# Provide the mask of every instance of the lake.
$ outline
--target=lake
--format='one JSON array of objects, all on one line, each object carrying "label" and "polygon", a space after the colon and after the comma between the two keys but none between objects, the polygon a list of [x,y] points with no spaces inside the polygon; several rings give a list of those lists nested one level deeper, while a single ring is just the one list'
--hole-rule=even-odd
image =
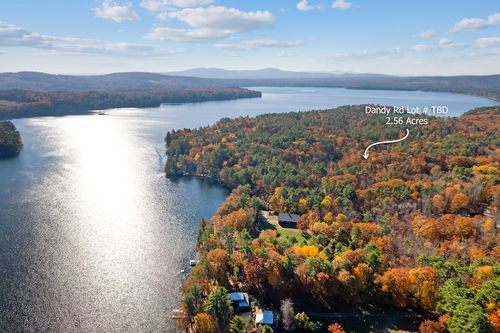
[{"label": "lake", "polygon": [[483,98],[454,94],[423,92],[354,90],[331,88],[256,88],[264,93],[262,98],[177,105],[163,105],[159,108],[106,110],[106,115],[88,115],[53,118],[18,119],[14,122],[22,134],[25,145],[19,157],[0,161],[0,331],[47,332],[149,332],[172,331],[171,310],[178,306],[183,275],[181,271],[195,254],[193,250],[195,229],[200,218],[212,216],[227,194],[223,189],[194,178],[187,178],[174,181],[164,178],[165,149],[163,139],[168,130],[209,125],[224,117],[253,116],[264,113],[322,109],[349,104],[373,103],[391,105],[429,106],[447,105],[451,115],[458,115],[474,107],[499,104]]}]

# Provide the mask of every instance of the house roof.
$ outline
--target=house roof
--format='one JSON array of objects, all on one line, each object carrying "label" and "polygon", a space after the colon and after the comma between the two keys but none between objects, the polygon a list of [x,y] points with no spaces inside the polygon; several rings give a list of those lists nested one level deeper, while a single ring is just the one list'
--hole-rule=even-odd
[{"label": "house roof", "polygon": [[236,303],[240,309],[241,308],[250,307],[250,304],[248,294],[243,292],[233,292],[231,293],[230,294],[230,298],[231,302]]},{"label": "house roof", "polygon": [[248,296],[246,293],[242,292],[231,292],[230,295],[230,300],[233,301],[240,301],[244,300],[249,297]]},{"label": "house roof", "polygon": [[286,222],[297,223],[299,219],[300,216],[296,214],[280,213],[279,212],[278,219],[281,222]]},{"label": "house roof", "polygon": [[273,325],[274,323],[274,315],[272,311],[261,311],[256,313],[255,322],[256,324],[269,325]]}]

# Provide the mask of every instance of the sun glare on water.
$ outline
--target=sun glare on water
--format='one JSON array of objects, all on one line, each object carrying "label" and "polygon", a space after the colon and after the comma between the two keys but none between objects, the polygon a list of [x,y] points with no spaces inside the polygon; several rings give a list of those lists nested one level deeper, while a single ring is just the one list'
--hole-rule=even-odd
[{"label": "sun glare on water", "polygon": [[144,190],[141,180],[141,170],[137,170],[138,160],[140,156],[140,148],[137,152],[137,142],[132,143],[134,138],[127,126],[126,122],[112,121],[105,117],[82,117],[78,122],[70,121],[64,128],[70,146],[76,147],[72,175],[75,179],[75,195],[77,195],[79,222],[82,228],[82,234],[88,247],[87,251],[94,257],[105,275],[113,280],[119,280],[128,284],[133,278],[130,262],[140,262],[143,254],[141,250],[146,231],[143,223],[146,219],[144,205],[145,197],[141,194]]}]

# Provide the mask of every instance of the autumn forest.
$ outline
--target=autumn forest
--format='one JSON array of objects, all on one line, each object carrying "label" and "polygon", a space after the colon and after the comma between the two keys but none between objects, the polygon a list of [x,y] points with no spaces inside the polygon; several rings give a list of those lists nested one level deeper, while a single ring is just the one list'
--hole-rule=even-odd
[{"label": "autumn forest", "polygon": [[[184,285],[182,309],[186,315],[178,324],[186,330],[201,332],[244,332],[258,329],[230,310],[229,292],[241,290],[268,307],[279,310],[280,320],[275,331],[316,332],[322,331],[343,332],[342,325],[335,320],[317,321],[307,316],[305,310],[323,312],[332,311],[346,305],[413,311],[423,314],[418,327],[422,333],[500,332],[500,249],[498,227],[498,213],[500,202],[500,107],[474,109],[457,118],[429,118],[428,125],[411,127],[409,139],[399,144],[375,147],[366,161],[362,156],[365,146],[376,141],[400,138],[406,126],[385,126],[384,117],[363,114],[364,106],[343,106],[336,109],[224,119],[209,127],[170,131],[166,138],[168,160],[165,171],[169,177],[199,176],[227,187],[231,192],[217,212],[210,220],[201,220],[197,232],[197,249],[199,260]],[[298,213],[297,230],[290,230],[267,223],[264,214]],[[272,328],[263,325],[258,332],[271,332]]]}]

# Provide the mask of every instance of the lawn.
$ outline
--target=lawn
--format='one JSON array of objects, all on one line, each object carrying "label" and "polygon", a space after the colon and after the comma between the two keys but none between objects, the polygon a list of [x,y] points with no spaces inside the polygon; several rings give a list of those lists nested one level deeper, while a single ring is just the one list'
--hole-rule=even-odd
[{"label": "lawn", "polygon": [[276,230],[277,230],[279,234],[283,236],[292,237],[292,236],[298,239],[299,241],[304,238],[301,231],[297,229],[293,228],[285,228],[278,224],[278,216],[273,214],[271,214],[267,211],[261,211],[261,215],[263,219],[269,223]]}]

